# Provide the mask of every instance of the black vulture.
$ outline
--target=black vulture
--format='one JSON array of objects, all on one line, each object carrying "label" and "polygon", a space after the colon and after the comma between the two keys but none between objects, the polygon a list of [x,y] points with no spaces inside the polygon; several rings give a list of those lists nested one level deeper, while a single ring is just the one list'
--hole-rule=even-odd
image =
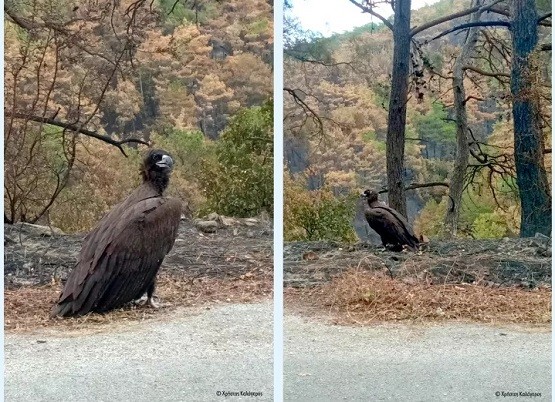
[{"label": "black vulture", "polygon": [[166,254],[171,250],[176,239],[181,216],[182,205],[179,200],[162,196],[168,184],[173,162],[167,152],[160,150],[150,150],[144,159],[141,168],[142,184],[137,188],[122,202],[114,207],[85,238],[75,266],[69,275],[59,299],[51,311],[51,316],[78,316],[93,312],[104,312],[121,306],[126,303],[140,298],[147,292],[147,304],[156,307],[152,299],[155,286],[156,275]]},{"label": "black vulture", "polygon": [[380,236],[384,247],[393,251],[401,251],[404,245],[413,250],[418,249],[419,241],[412,229],[404,217],[396,210],[378,201],[378,193],[371,190],[366,190],[361,195],[366,201],[364,211],[366,219],[371,228],[377,232]]}]

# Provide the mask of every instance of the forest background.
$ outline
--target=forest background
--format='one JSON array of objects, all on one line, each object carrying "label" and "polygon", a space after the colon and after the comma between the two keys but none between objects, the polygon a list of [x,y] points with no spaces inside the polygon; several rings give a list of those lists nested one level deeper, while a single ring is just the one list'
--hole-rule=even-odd
[{"label": "forest background", "polygon": [[272,91],[273,25],[272,2],[263,0],[229,1],[124,0],[120,1],[94,0],[76,1],[27,0],[5,2],[5,42],[4,223],[24,222],[49,224],[70,232],[88,230],[108,210],[128,194],[139,182],[138,166],[146,143],[169,151],[176,161],[169,192],[187,202],[194,215],[201,215],[212,211],[233,216],[252,216],[273,209],[273,120]]},{"label": "forest background", "polygon": [[[512,21],[512,7],[521,1],[484,2],[443,0],[412,12],[410,26],[413,31],[444,18],[445,22],[430,27],[411,37],[407,110],[405,132],[403,186],[418,188],[406,191],[406,211],[417,232],[429,237],[494,238],[519,235],[521,227],[521,207],[516,174],[511,82],[511,65],[514,52],[511,33],[507,27]],[[362,215],[358,194],[365,188],[387,189],[386,141],[393,68],[393,17],[383,20],[368,13],[369,24],[345,33],[324,37],[303,30],[299,21],[289,13],[285,25],[285,59],[284,68],[285,92],[285,240],[314,240],[325,239],[350,241],[371,236]],[[549,198],[551,189],[551,1],[535,1],[539,24],[528,24],[539,32],[538,44],[532,52],[531,95],[537,108],[540,155],[537,165],[547,172]],[[461,74],[461,79],[466,95],[461,103],[468,126],[464,133],[469,155],[460,180],[462,193],[455,231],[446,224],[448,214],[454,211],[453,198],[449,195],[457,153],[457,125],[460,121],[453,89],[457,71]],[[495,12],[485,11],[476,19],[464,10],[494,3]],[[358,4],[367,13],[378,2],[345,1],[344,8]],[[476,21],[488,23],[474,26],[473,40],[468,29],[455,29]],[[550,232],[551,210],[544,212],[545,230]],[[457,13],[463,14],[458,18],[446,18]],[[422,184],[434,184],[430,187],[417,187]]]}]

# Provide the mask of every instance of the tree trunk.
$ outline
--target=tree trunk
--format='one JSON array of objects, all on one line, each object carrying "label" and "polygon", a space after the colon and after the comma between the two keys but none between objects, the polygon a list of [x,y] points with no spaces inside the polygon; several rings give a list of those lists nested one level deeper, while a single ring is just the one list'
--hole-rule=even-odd
[{"label": "tree trunk", "polygon": [[386,145],[387,179],[389,194],[389,205],[406,217],[406,201],[403,183],[405,136],[406,112],[408,93],[408,86],[410,55],[410,11],[411,0],[395,0],[395,8],[393,33],[394,43],[392,82],[388,115],[388,125]]},{"label": "tree trunk", "polygon": [[[449,193],[450,199],[453,203],[452,207],[447,209],[446,215],[444,220],[445,228],[445,237],[452,238],[456,236],[464,186],[464,177],[468,165],[469,153],[468,129],[466,107],[465,101],[466,97],[464,85],[464,65],[469,60],[470,56],[474,50],[480,28],[474,27],[468,30],[466,41],[460,53],[455,62],[453,72],[453,90],[454,96],[455,116],[457,128],[456,135],[456,149],[453,173],[450,180]],[[479,21],[481,12],[476,12],[471,17],[470,22],[474,22]]]},{"label": "tree trunk", "polygon": [[544,143],[540,125],[539,110],[539,97],[535,89],[539,84],[537,80],[538,76],[532,53],[538,42],[537,21],[537,13],[535,0],[513,0],[512,9],[512,25],[511,29],[513,49],[513,55],[511,73],[511,91],[513,98],[513,106],[515,161],[518,185],[521,204],[521,220],[520,237],[534,236],[537,232],[547,235],[551,235],[551,196],[543,159]]}]

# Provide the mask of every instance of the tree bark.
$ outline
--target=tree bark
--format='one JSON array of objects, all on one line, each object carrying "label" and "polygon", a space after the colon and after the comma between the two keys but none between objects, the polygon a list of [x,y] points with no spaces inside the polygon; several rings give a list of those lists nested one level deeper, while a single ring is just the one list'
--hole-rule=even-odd
[{"label": "tree bark", "polygon": [[513,0],[512,7],[512,25],[511,29],[513,49],[513,56],[511,70],[511,91],[513,98],[514,139],[516,172],[521,204],[521,218],[520,237],[528,237],[540,233],[547,235],[551,235],[551,196],[543,159],[544,143],[540,123],[539,97],[535,89],[539,84],[533,53],[538,41],[537,22],[538,18],[535,0]]},{"label": "tree bark", "polygon": [[[465,102],[466,98],[464,83],[465,64],[474,50],[479,31],[478,27],[473,27],[468,30],[466,41],[460,53],[455,62],[453,70],[453,80],[452,84],[454,96],[455,118],[457,127],[456,132],[456,146],[454,166],[453,172],[450,180],[449,195],[453,203],[452,208],[448,208],[444,219],[445,229],[444,237],[451,238],[456,237],[464,186],[464,177],[468,165],[469,153],[468,128],[466,106]],[[471,22],[477,22],[480,18],[481,10],[472,15]]]},{"label": "tree bark", "polygon": [[387,178],[389,194],[389,205],[406,217],[406,201],[403,183],[406,113],[408,94],[408,85],[410,54],[410,32],[411,0],[396,0],[393,31],[394,43],[392,79],[388,116],[388,124],[386,146]]}]

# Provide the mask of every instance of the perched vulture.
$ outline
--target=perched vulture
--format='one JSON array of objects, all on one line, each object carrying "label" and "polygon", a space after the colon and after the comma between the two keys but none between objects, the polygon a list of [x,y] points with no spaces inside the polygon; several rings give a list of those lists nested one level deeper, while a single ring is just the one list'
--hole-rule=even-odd
[{"label": "perched vulture", "polygon": [[380,236],[384,247],[393,251],[401,251],[405,245],[412,250],[417,249],[419,242],[405,218],[397,211],[378,201],[378,193],[371,190],[366,190],[361,195],[367,202],[364,211],[366,219],[372,229],[376,231]]},{"label": "perched vulture", "polygon": [[59,299],[51,312],[51,316],[78,316],[92,312],[104,312],[121,306],[126,303],[140,298],[147,292],[147,304],[156,307],[152,299],[155,286],[155,278],[165,256],[171,249],[175,241],[181,216],[181,203],[178,199],[164,197],[163,193],[168,184],[173,162],[172,158],[163,150],[150,150],[141,165],[142,184],[137,188],[122,202],[114,207],[85,238],[76,265],[68,277]]}]

